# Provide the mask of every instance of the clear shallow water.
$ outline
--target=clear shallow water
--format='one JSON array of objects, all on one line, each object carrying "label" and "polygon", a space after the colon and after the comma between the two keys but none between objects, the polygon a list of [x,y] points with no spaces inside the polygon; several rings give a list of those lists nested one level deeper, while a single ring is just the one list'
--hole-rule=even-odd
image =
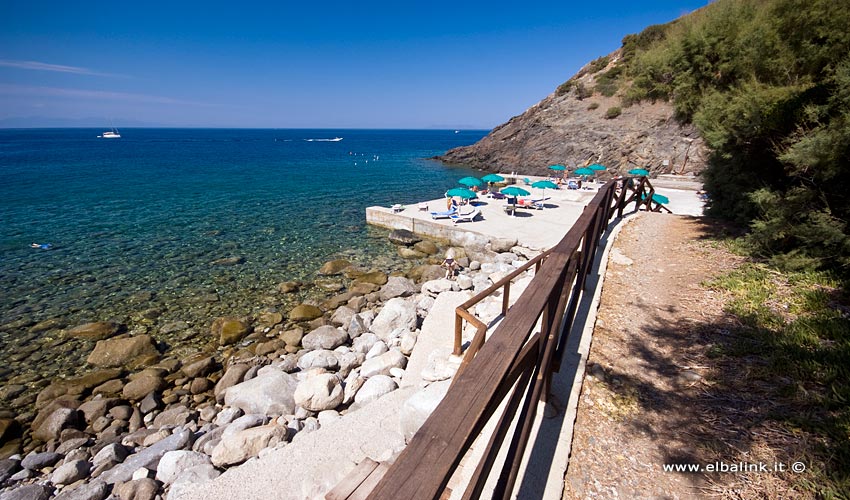
[{"label": "clear shallow water", "polygon": [[[199,332],[207,332],[211,320],[222,315],[248,316],[271,306],[285,312],[288,305],[274,289],[280,281],[312,280],[323,261],[342,256],[362,265],[390,271],[411,266],[397,257],[384,231],[365,225],[365,206],[409,203],[436,197],[472,171],[450,167],[424,159],[478,140],[487,132],[336,130],[125,129],[118,140],[96,139],[101,130],[51,129],[43,130],[0,130],[0,373],[0,384],[25,367],[36,367],[46,376],[64,374],[68,367],[78,367],[91,347],[82,342],[62,340],[58,329],[91,321],[115,320],[134,330],[157,334],[168,324],[183,320]],[[216,259],[244,258],[242,265],[215,266]],[[33,332],[33,325],[52,320],[55,327]],[[52,250],[31,249],[32,242],[53,244]],[[344,137],[338,142],[304,140]]]}]

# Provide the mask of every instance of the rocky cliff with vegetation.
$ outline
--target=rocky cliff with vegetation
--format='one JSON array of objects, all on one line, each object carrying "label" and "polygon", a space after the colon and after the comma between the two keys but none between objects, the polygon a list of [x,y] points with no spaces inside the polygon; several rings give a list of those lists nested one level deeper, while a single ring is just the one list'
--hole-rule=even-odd
[{"label": "rocky cliff with vegetation", "polygon": [[633,168],[644,168],[656,173],[699,173],[705,168],[706,150],[704,142],[693,125],[676,120],[674,106],[663,100],[641,102],[630,106],[623,106],[620,98],[605,85],[611,86],[605,76],[621,66],[622,49],[585,66],[567,83],[520,115],[497,127],[478,143],[450,150],[440,159],[447,163],[458,164],[495,172],[514,172],[539,175],[547,173],[549,164],[563,164],[570,167],[601,163],[614,172],[624,173]]},{"label": "rocky cliff with vegetation", "polygon": [[850,280],[850,29],[850,5],[847,0],[718,0],[682,18],[625,37],[620,50],[592,62],[537,105],[493,131],[476,145],[449,151],[442,160],[492,170],[514,170],[524,173],[540,173],[551,163],[565,163],[570,167],[597,161],[620,173],[634,166],[647,167],[653,172],[701,172],[711,198],[707,213],[749,226],[747,243],[754,256],[764,258],[783,269],[820,269]]}]

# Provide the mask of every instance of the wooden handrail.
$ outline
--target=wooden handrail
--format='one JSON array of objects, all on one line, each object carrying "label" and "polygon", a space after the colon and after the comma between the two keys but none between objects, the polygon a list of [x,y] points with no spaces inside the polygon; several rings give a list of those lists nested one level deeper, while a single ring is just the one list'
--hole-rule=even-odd
[{"label": "wooden handrail", "polygon": [[[640,196],[652,185],[642,176],[634,188],[635,178],[628,178],[617,196],[615,182],[602,187],[564,237],[555,247],[538,256],[456,309],[455,351],[459,354],[463,321],[476,326],[476,333],[468,348],[459,371],[445,396],[370,494],[370,499],[437,499],[442,495],[451,476],[476,438],[510,392],[508,401],[463,498],[477,498],[481,493],[514,418],[518,421],[510,440],[506,461],[502,467],[493,498],[506,498],[511,495],[537,410],[537,401],[547,398],[552,372],[558,369],[588,274],[609,220],[615,213],[621,218],[625,207],[634,200],[636,212],[644,203],[649,210],[650,202]],[[533,265],[538,269],[527,288],[510,310],[506,299],[503,303],[504,318],[485,342],[487,326],[470,312],[470,308],[500,288],[508,288],[512,280]],[[534,331],[541,317],[543,326],[539,333]]]}]

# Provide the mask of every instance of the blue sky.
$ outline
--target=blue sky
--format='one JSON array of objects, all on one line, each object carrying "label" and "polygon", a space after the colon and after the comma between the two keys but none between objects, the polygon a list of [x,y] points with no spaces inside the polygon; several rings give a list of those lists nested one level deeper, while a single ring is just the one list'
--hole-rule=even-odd
[{"label": "blue sky", "polygon": [[706,4],[707,0],[512,2],[447,1],[413,2],[328,1],[314,2],[70,2],[8,0],[0,3],[0,126],[114,125],[293,128],[492,128],[527,109],[550,93],[586,63],[619,47],[622,37],[656,23],[667,22]]}]

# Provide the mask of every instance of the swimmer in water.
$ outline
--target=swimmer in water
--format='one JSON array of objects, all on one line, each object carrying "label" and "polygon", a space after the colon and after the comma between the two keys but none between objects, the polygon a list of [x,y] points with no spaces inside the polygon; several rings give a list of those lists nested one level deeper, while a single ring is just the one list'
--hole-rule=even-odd
[{"label": "swimmer in water", "polygon": [[39,244],[34,242],[29,245],[33,248],[44,249],[48,249],[52,248],[52,244],[49,243],[45,244]]}]

